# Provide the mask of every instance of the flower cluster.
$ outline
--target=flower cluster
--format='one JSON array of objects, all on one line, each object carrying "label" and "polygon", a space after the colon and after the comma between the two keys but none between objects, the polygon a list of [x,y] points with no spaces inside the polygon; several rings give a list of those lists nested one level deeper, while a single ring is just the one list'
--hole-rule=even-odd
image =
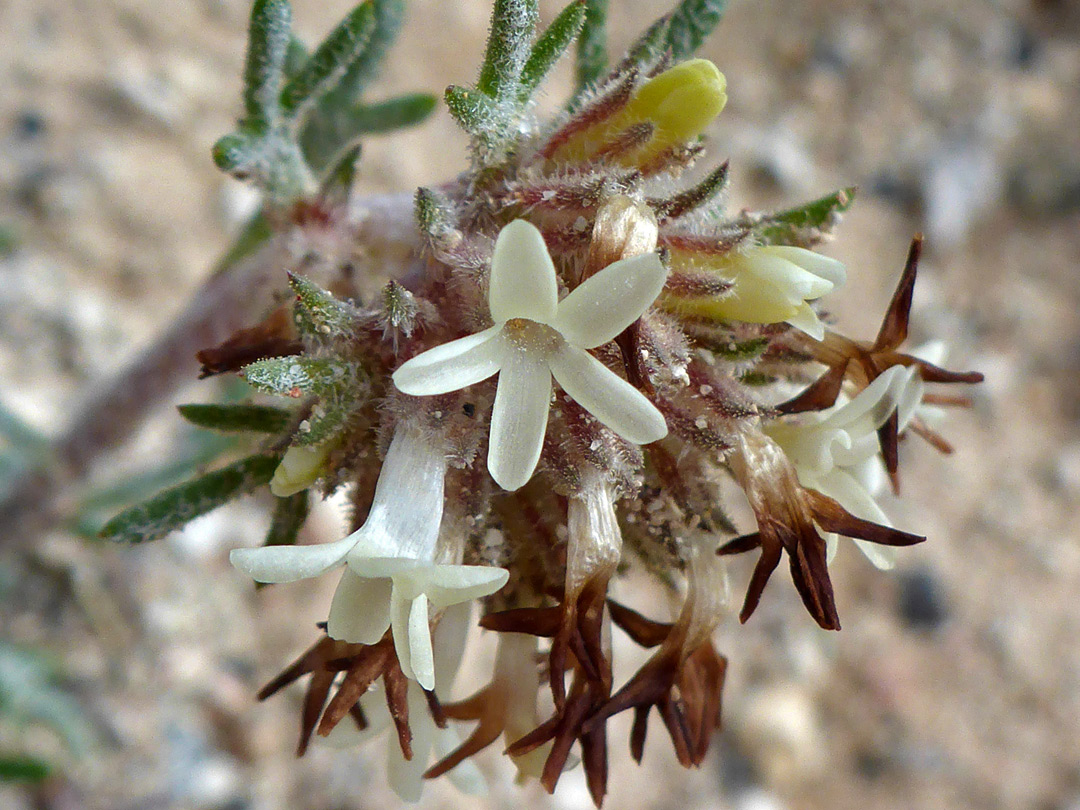
[{"label": "flower cluster", "polygon": [[[894,549],[925,538],[892,527],[875,498],[898,473],[898,442],[910,432],[947,447],[926,422],[927,383],[977,383],[980,374],[950,372],[902,350],[921,243],[917,239],[878,337],[870,344],[837,333],[818,301],[846,282],[845,267],[815,250],[851,199],[843,191],[786,213],[727,215],[721,201],[729,165],[723,163],[694,185],[683,182],[684,171],[704,154],[702,134],[727,101],[725,79],[711,62],[693,59],[658,27],[606,76],[597,72],[554,122],[535,122],[528,101],[545,67],[583,25],[584,4],[574,3],[533,46],[530,14],[508,14],[523,3],[498,4],[487,60],[476,89],[449,88],[446,103],[472,137],[472,168],[458,179],[416,192],[417,247],[380,297],[363,304],[338,277],[332,296],[292,265],[294,332],[281,337],[290,351],[263,351],[240,372],[256,387],[300,400],[277,444],[281,461],[269,485],[283,504],[348,487],[355,530],[337,542],[234,550],[235,567],[261,583],[301,580],[343,568],[321,639],[261,693],[263,698],[304,675],[310,678],[302,719],[301,752],[315,733],[336,742],[357,742],[391,729],[390,782],[404,799],[418,800],[424,780],[448,774],[470,792],[482,786],[470,758],[499,739],[519,771],[553,792],[562,772],[580,762],[597,806],[607,791],[607,719],[633,709],[632,754],[641,759],[649,711],[657,709],[682,765],[699,766],[718,727],[727,660],[714,647],[714,632],[728,613],[726,555],[760,550],[739,618],[749,619],[784,553],[803,604],[821,628],[840,629],[829,566],[838,536],[852,538],[879,568],[892,566]],[[499,635],[491,682],[458,701],[450,692],[475,606],[481,628]],[[628,565],[641,566],[672,591],[671,616],[649,615],[609,599],[609,583]],[[717,496],[724,476],[741,485],[756,516],[756,532],[738,536]],[[350,239],[344,207],[313,191],[304,209],[324,212],[315,225],[325,242]],[[636,675],[620,677],[611,659],[613,627],[655,653]],[[540,690],[550,689],[552,711],[541,712]]]}]

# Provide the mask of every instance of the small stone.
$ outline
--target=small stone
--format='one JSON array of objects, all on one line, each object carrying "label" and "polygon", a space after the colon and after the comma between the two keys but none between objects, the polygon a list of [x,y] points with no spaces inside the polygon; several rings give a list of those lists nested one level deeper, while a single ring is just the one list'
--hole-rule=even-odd
[{"label": "small stone", "polygon": [[944,592],[936,575],[929,568],[921,567],[899,574],[899,594],[897,611],[905,626],[910,629],[922,631],[932,631],[937,629],[948,619],[948,609]]}]

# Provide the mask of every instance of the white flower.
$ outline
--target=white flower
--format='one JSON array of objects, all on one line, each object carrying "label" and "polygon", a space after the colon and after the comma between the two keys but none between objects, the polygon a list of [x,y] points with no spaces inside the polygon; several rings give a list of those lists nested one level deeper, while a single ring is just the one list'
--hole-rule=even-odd
[{"label": "white flower", "polygon": [[466,387],[499,373],[489,438],[488,469],[495,481],[505,490],[517,490],[529,480],[540,458],[550,404],[552,375],[565,392],[596,418],[628,441],[644,445],[661,439],[668,431],[662,414],[640,392],[585,351],[612,340],[642,315],[662,289],[667,274],[657,255],[651,253],[617,261],[585,281],[560,302],[554,265],[539,231],[526,221],[517,220],[504,227],[496,241],[492,262],[488,300],[494,327],[431,349],[404,363],[392,376],[397,387],[406,394],[420,396],[440,394]]},{"label": "white flower", "polygon": [[[838,261],[806,249],[792,246],[754,246],[709,262],[705,268],[732,282],[730,291],[721,296],[668,300],[668,306],[684,313],[723,320],[765,324],[786,322],[817,340],[824,339],[825,327],[808,302],[820,298],[842,284],[846,277],[845,267]],[[676,252],[673,258],[676,268],[685,260]]]},{"label": "white flower", "polygon": [[[338,747],[352,747],[387,732],[387,772],[390,786],[403,801],[417,802],[421,799],[425,780],[423,776],[433,758],[441,759],[459,746],[460,738],[453,727],[439,728],[433,720],[425,693],[415,682],[409,682],[407,695],[413,759],[404,759],[382,689],[375,686],[359,699],[367,724],[363,730],[358,730],[349,718],[343,719],[324,739],[328,744]],[[435,693],[443,702],[448,698],[461,661],[471,620],[470,604],[464,603],[447,609],[434,632],[434,655],[436,664]],[[449,771],[448,776],[458,789],[470,795],[481,795],[487,791],[484,779],[474,762],[465,760]]]},{"label": "white flower", "polygon": [[434,665],[428,613],[493,593],[507,583],[508,571],[493,567],[440,564],[435,560],[443,507],[443,488],[446,466],[445,456],[416,430],[398,426],[382,467],[367,522],[358,530],[340,541],[313,546],[280,546],[233,550],[229,558],[235,567],[260,582],[285,582],[317,576],[344,562],[347,566],[332,601],[327,630],[330,637],[352,643],[375,644],[392,625],[395,648],[403,672],[428,690],[434,685]]},{"label": "white flower", "polygon": [[[837,501],[854,516],[887,526],[893,526],[874,498],[885,485],[885,470],[879,455],[876,431],[900,405],[900,421],[910,417],[910,400],[918,386],[912,380],[918,377],[917,369],[894,365],[880,375],[852,400],[838,404],[825,411],[803,414],[796,419],[779,420],[767,426],[766,431],[781,447],[794,464],[801,486],[816,490]],[[855,539],[855,543],[875,566],[883,570],[895,566],[895,548]],[[825,534],[830,560],[835,553],[837,538],[835,534]]]}]

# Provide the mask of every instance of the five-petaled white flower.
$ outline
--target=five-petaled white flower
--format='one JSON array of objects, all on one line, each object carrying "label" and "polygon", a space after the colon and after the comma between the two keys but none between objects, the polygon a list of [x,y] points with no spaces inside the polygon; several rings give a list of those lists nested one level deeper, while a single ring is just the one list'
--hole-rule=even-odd
[{"label": "five-petaled white flower", "polygon": [[[875,498],[885,487],[886,475],[878,450],[877,431],[896,409],[902,425],[906,425],[914,408],[914,398],[921,395],[921,382],[913,382],[918,378],[917,369],[891,366],[851,400],[839,403],[824,411],[802,414],[798,418],[778,420],[766,426],[766,432],[777,442],[794,464],[799,481],[805,487],[816,490],[837,501],[856,517],[888,526],[892,525]],[[895,564],[895,548],[855,539],[856,544],[876,567],[890,570]],[[826,532],[825,536],[831,561],[837,547],[837,535]]]},{"label": "five-petaled white flower", "polygon": [[422,396],[451,392],[499,374],[489,435],[488,472],[504,490],[517,490],[529,480],[540,457],[549,412],[552,375],[569,396],[624,439],[642,445],[664,438],[668,430],[662,414],[644,395],[586,351],[610,341],[638,319],[660,293],[667,274],[657,254],[650,253],[616,261],[585,281],[559,302],[556,270],[539,229],[522,219],[503,227],[496,242],[491,268],[488,301],[494,327],[437,347],[408,360],[392,376],[397,387],[406,394]]},{"label": "five-petaled white flower", "polygon": [[279,546],[233,550],[229,558],[235,567],[261,582],[287,582],[316,576],[344,562],[347,566],[334,596],[330,610],[327,631],[330,637],[352,643],[375,644],[392,625],[395,648],[403,673],[428,690],[434,687],[434,665],[428,613],[493,593],[506,583],[509,573],[503,568],[444,564],[437,559],[446,463],[445,454],[413,428],[398,426],[384,461],[368,517],[361,529],[336,542],[305,546]]}]

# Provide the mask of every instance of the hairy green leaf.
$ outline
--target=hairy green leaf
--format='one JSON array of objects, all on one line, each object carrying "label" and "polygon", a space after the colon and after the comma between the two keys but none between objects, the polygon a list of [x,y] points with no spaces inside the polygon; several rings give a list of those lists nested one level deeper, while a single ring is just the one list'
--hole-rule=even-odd
[{"label": "hairy green leaf", "polygon": [[390,47],[399,34],[405,13],[406,0],[368,0],[373,9],[375,24],[367,44],[360,55],[353,61],[335,89],[326,97],[325,101],[339,106],[352,106],[356,104],[372,79],[377,75],[378,70]]},{"label": "hairy green leaf", "polygon": [[853,202],[857,187],[847,187],[797,207],[764,216],[753,225],[753,232],[762,243],[810,247],[820,242],[823,236],[834,227],[840,214],[847,210]]},{"label": "hairy green leaf", "polygon": [[445,90],[445,100],[452,116],[467,133],[478,138],[489,139],[504,128],[504,122],[498,114],[497,108],[489,97],[477,91],[452,85]]},{"label": "hairy green leaf", "polygon": [[538,0],[495,0],[488,43],[477,86],[478,90],[492,99],[507,100],[514,98],[528,54],[538,16]]},{"label": "hairy green leaf", "polygon": [[277,118],[278,111],[278,99],[284,75],[284,69],[291,38],[291,9],[288,0],[255,0],[250,21],[247,56],[244,71],[244,85],[243,98],[248,120],[269,122]]},{"label": "hairy green leaf", "polygon": [[10,755],[8,756],[0,756],[0,782],[38,783],[45,780],[51,774],[51,766],[46,761],[30,756]]},{"label": "hairy green leaf", "polygon": [[666,32],[665,45],[676,61],[691,57],[718,24],[726,8],[728,0],[684,0],[670,13]]},{"label": "hairy green leaf", "polygon": [[264,545],[268,546],[283,545],[292,545],[296,543],[298,534],[309,513],[310,506],[309,493],[306,489],[287,497],[276,499],[272,521],[265,540]]},{"label": "hairy green leaf", "polygon": [[102,529],[99,536],[105,539],[129,543],[141,543],[160,539],[194,519],[211,511],[238,497],[268,483],[272,477],[280,461],[279,455],[254,455],[160,493],[148,501],[126,510],[109,521]]},{"label": "hairy green leaf", "polygon": [[281,92],[280,101],[282,112],[291,119],[298,118],[306,106],[331,89],[343,77],[350,66],[361,57],[370,40],[375,28],[375,14],[371,0],[355,9],[330,33],[295,76],[290,79]]},{"label": "hairy green leaf", "polygon": [[575,0],[556,17],[535,43],[522,70],[518,97],[526,102],[553,66],[574,40],[582,29],[586,13],[586,0]]},{"label": "hairy green leaf", "polygon": [[712,352],[723,359],[735,362],[754,360],[761,356],[768,347],[770,339],[766,338],[756,338],[740,342],[733,342],[726,344],[709,346]]},{"label": "hairy green leaf", "polygon": [[419,187],[415,195],[415,214],[418,227],[422,233],[432,237],[436,237],[446,233],[453,227],[454,216],[449,201],[444,194],[436,190],[425,187]]},{"label": "hairy green leaf", "polygon": [[250,364],[243,369],[242,375],[252,386],[263,392],[295,397],[307,394],[326,394],[335,387],[352,379],[355,375],[355,369],[344,363],[330,359],[298,356],[263,359]]},{"label": "hairy green leaf", "polygon": [[607,67],[607,41],[606,24],[608,0],[586,0],[586,11],[584,23],[578,42],[576,64],[576,88],[578,93],[597,82],[602,78]]},{"label": "hairy green leaf", "polygon": [[295,307],[297,326],[304,335],[321,339],[329,337],[343,337],[352,334],[358,314],[350,304],[340,300],[305,277],[289,273],[289,283],[296,296]]},{"label": "hairy green leaf", "polygon": [[278,434],[287,429],[292,421],[292,414],[286,409],[269,406],[235,403],[237,404],[187,404],[178,406],[178,410],[183,418],[193,424],[203,428],[225,432],[249,432],[269,434]]},{"label": "hairy green leaf", "polygon": [[305,155],[310,165],[317,169],[321,169],[328,165],[331,159],[363,135],[384,133],[419,124],[432,112],[438,100],[434,96],[424,93],[409,93],[369,105],[347,102],[334,108],[322,103],[303,132],[301,141]]}]

